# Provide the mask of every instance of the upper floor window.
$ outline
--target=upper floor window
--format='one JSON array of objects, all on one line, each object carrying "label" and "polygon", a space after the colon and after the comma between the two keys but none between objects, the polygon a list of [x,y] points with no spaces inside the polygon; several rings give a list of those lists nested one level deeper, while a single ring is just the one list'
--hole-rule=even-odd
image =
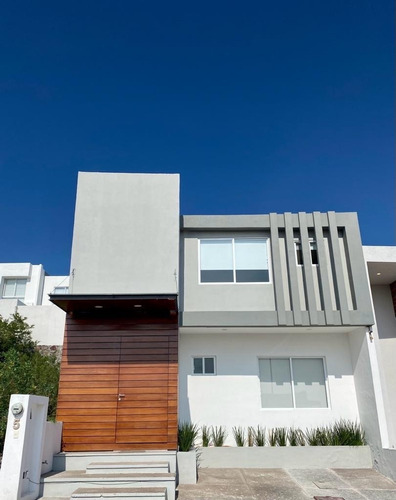
[{"label": "upper floor window", "polygon": [[59,286],[55,287],[52,293],[55,294],[68,294],[69,292],[69,287],[67,286]]},{"label": "upper floor window", "polygon": [[215,357],[213,356],[204,357],[200,356],[201,357],[193,357],[193,375],[215,375]]},{"label": "upper floor window", "polygon": [[[310,248],[311,261],[312,265],[317,265],[318,263],[318,259],[317,246],[315,241],[314,240],[310,240],[309,242]],[[299,265],[303,265],[303,257],[301,244],[300,240],[295,240],[295,247],[297,264]]]},{"label": "upper floor window", "polygon": [[2,298],[19,298],[23,299],[25,296],[25,294],[27,279],[13,278],[8,278],[4,280],[3,292],[2,293]]},{"label": "upper floor window", "polygon": [[228,238],[224,239],[208,239],[200,240],[200,283],[255,283],[259,282],[264,283],[269,282],[269,273],[267,243],[267,238]]}]

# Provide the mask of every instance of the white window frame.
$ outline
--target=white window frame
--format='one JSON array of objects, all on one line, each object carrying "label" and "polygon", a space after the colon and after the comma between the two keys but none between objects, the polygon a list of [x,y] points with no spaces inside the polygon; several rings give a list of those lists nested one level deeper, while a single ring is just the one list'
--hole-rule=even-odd
[{"label": "white window frame", "polygon": [[[295,238],[294,240],[295,254],[296,266],[300,268],[304,266],[304,264],[302,252],[301,240],[299,238]],[[313,238],[309,238],[310,256],[311,265],[315,267],[319,267],[319,262],[315,265],[312,261],[312,250],[311,245],[314,244],[316,245],[316,253],[317,251],[317,244],[315,239]],[[297,251],[297,245],[300,245],[301,248],[302,264],[298,264]]]},{"label": "white window frame", "polygon": [[[24,277],[12,277],[8,276],[4,278],[3,277],[2,289],[2,293],[1,298],[4,299],[24,299],[26,295],[26,287],[28,282],[28,278]],[[5,295],[5,292],[7,281],[12,281],[10,280],[15,280],[16,282],[14,288],[14,293],[16,292],[17,282],[18,281],[25,281],[25,292],[23,296],[21,295]]]},{"label": "white window frame", "polygon": [[[326,411],[331,410],[331,406],[330,393],[328,383],[328,379],[326,363],[326,356],[293,356],[287,355],[283,356],[279,355],[280,356],[258,356],[257,359],[258,375],[259,383],[261,382],[260,375],[260,370],[259,361],[263,359],[288,359],[289,361],[291,380],[292,395],[293,407],[289,407],[285,408],[283,407],[263,408],[261,405],[261,389],[260,392],[260,407],[261,411],[307,411],[319,411]],[[295,401],[294,378],[292,362],[293,359],[321,359],[323,364],[326,397],[327,403],[327,407],[321,407],[317,408],[313,407],[296,407]]]},{"label": "white window frame", "polygon": [[[192,375],[195,376],[215,376],[217,373],[217,363],[216,356],[212,355],[194,355],[191,357]],[[212,358],[214,362],[214,372],[212,373],[205,373],[205,366],[204,359],[206,358]],[[202,359],[203,373],[194,373],[194,359]]]},{"label": "white window frame", "polygon": [[[265,236],[261,237],[248,237],[231,236],[229,237],[198,238],[198,283],[201,285],[233,285],[250,285],[248,286],[257,285],[265,285],[272,284],[272,276],[271,269],[272,269],[270,252],[269,237]],[[240,240],[244,239],[265,241],[266,245],[267,253],[268,275],[268,281],[258,282],[237,282],[236,279],[235,247],[235,239]],[[230,240],[232,241],[233,265],[233,282],[201,282],[201,241],[210,241],[215,240],[219,241]]]}]

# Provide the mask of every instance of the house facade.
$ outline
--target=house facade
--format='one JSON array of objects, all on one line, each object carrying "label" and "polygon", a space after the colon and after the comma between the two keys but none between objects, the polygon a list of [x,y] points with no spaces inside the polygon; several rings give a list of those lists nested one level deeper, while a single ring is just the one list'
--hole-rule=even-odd
[{"label": "house facade", "polygon": [[9,318],[12,314],[17,313],[26,318],[27,324],[34,325],[33,336],[40,346],[50,347],[55,351],[60,351],[63,341],[65,313],[49,301],[49,294],[64,293],[68,291],[69,276],[49,276],[42,265],[34,265],[30,263],[0,263],[0,315],[5,318]]},{"label": "house facade", "polygon": [[177,421],[191,421],[200,425],[227,427],[227,444],[233,445],[232,430],[233,426],[298,427],[303,429],[332,423],[342,418],[362,423],[382,468],[388,466],[382,450],[395,448],[394,362],[396,327],[391,288],[396,279],[396,249],[363,248],[356,214],[328,212],[222,216],[181,216],[179,206],[179,175],[79,173],[68,293],[51,293],[51,300],[66,317],[59,398],[58,419],[64,422],[63,450],[177,449]]}]

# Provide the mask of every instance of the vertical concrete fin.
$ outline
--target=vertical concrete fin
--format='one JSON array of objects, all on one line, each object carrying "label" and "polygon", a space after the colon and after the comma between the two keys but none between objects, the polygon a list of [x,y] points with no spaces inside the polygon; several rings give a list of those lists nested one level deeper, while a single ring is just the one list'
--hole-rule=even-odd
[{"label": "vertical concrete fin", "polygon": [[341,320],[343,324],[350,324],[350,318],[347,297],[341,257],[338,234],[338,229],[335,212],[328,212],[329,230],[331,251],[331,255],[334,262],[334,266],[335,289],[341,314]]},{"label": "vertical concrete fin", "polygon": [[[354,297],[356,307],[354,323],[370,325],[374,323],[374,320],[368,284],[366,266],[364,258],[359,228],[358,221],[356,212],[355,213],[342,214],[342,218],[345,228],[345,235],[347,256],[346,256],[350,271],[350,276],[351,292]],[[338,213],[335,218],[339,218]]]},{"label": "vertical concrete fin", "polygon": [[331,297],[329,276],[327,270],[325,249],[323,233],[322,218],[320,212],[313,212],[314,224],[315,238],[317,249],[319,266],[320,288],[320,293],[321,293],[324,306],[325,318],[326,324],[334,325],[334,318]]},{"label": "vertical concrete fin", "polygon": [[277,218],[278,218],[277,213],[270,213],[270,232],[271,252],[273,276],[273,281],[274,285],[276,306],[278,321],[278,325],[287,325],[286,316],[283,283],[281,265],[281,260],[279,244],[279,234]]},{"label": "vertical concrete fin", "polygon": [[305,212],[299,212],[298,215],[299,219],[301,247],[303,256],[303,263],[304,287],[310,319],[310,324],[314,325],[318,325],[318,320],[317,307],[314,289],[314,284],[312,268],[310,245],[307,223],[307,217]]},{"label": "vertical concrete fin", "polygon": [[294,325],[302,325],[302,319],[301,306],[298,285],[295,250],[293,228],[293,221],[291,213],[284,213],[285,225],[286,251],[289,275],[289,284],[291,299],[291,306],[293,313]]}]

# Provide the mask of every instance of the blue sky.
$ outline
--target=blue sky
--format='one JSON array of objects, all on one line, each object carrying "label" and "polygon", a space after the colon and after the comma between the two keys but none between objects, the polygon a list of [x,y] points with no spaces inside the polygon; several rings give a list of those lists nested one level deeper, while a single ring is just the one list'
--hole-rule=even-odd
[{"label": "blue sky", "polygon": [[0,20],[0,135],[1,227],[0,262],[41,262],[50,274],[68,274],[69,267],[77,171],[132,172],[179,172],[181,176],[181,209],[184,214],[258,213],[319,210],[358,211],[364,245],[395,245],[394,110],[394,50],[393,1],[385,0],[281,1],[178,1],[134,0],[50,2],[45,0],[39,2],[17,1],[3,5]]}]

